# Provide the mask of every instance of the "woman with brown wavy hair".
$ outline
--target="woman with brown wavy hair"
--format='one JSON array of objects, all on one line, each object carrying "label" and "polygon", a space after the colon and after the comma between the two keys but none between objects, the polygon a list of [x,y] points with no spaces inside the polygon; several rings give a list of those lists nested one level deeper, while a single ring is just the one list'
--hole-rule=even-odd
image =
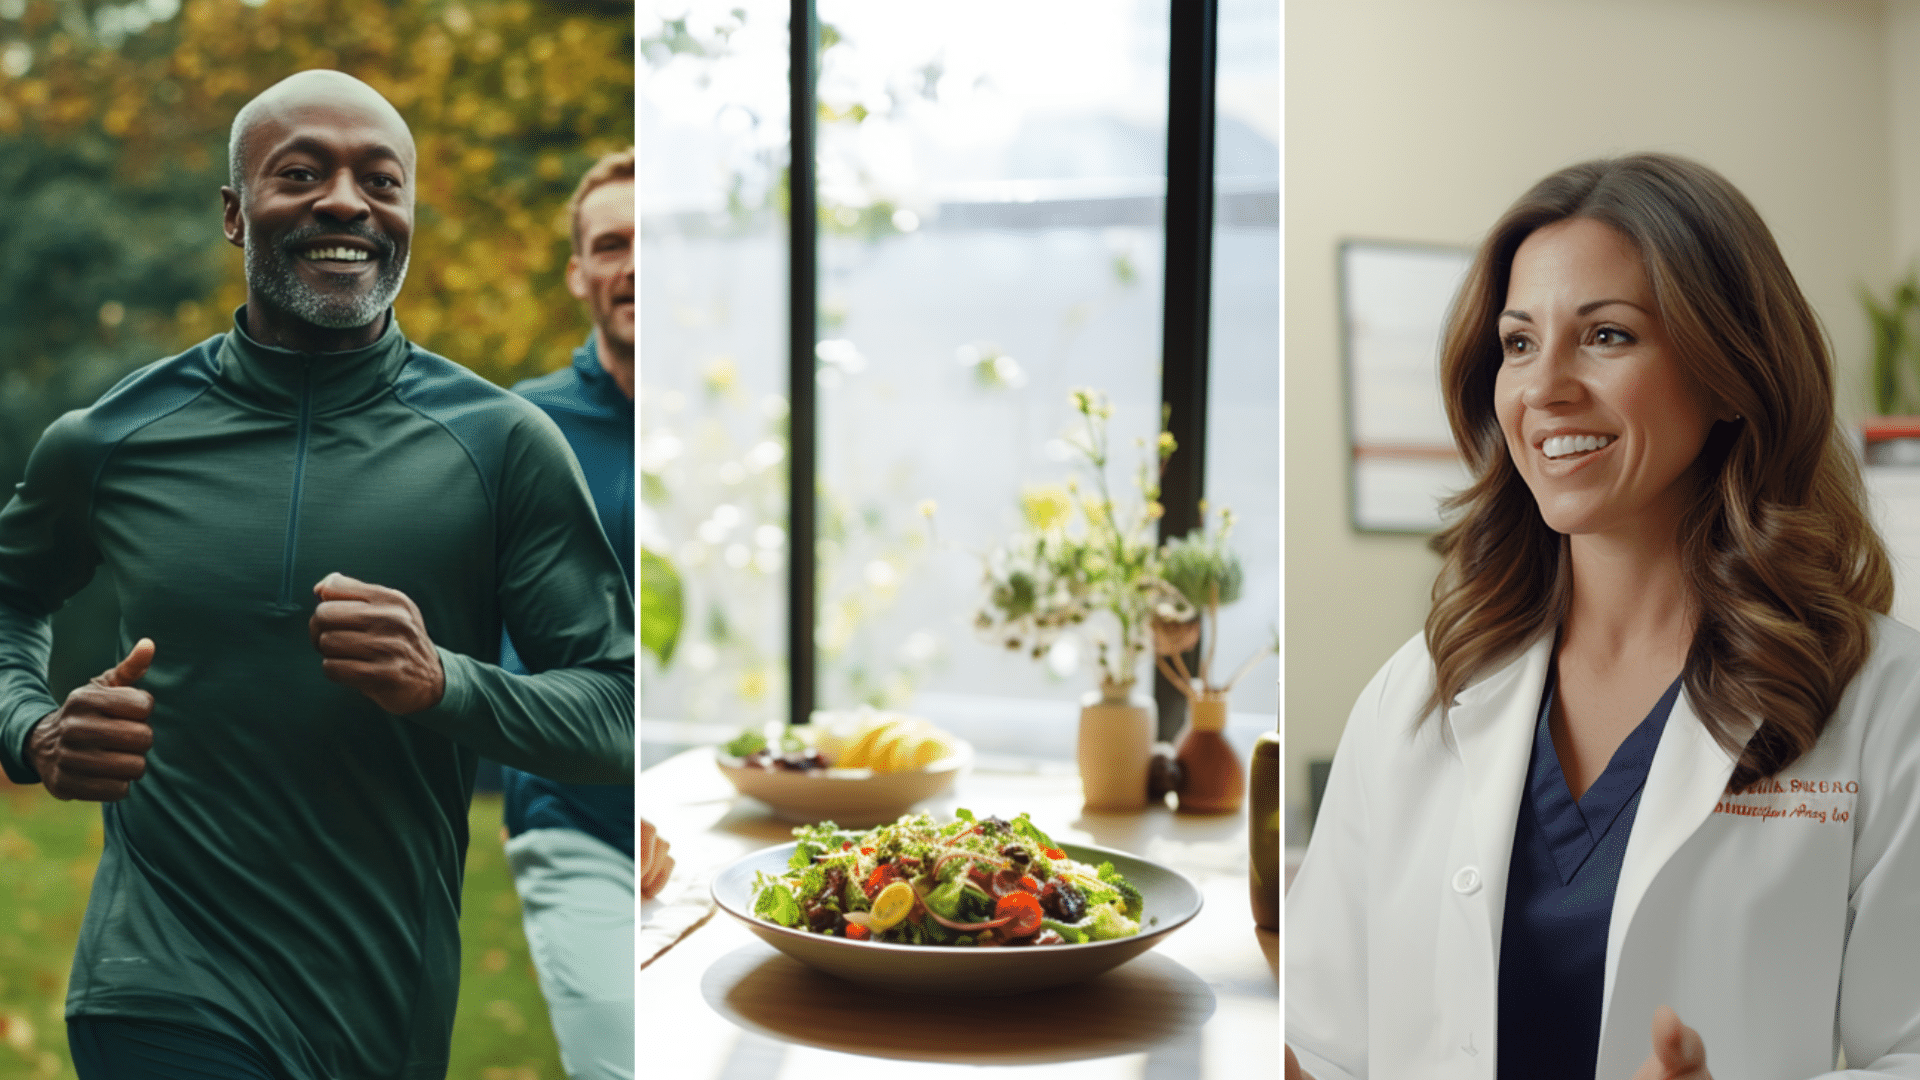
[{"label": "woman with brown wavy hair", "polygon": [[1707,1050],[1724,1076],[1802,1078],[1832,1071],[1837,1051],[1870,1075],[1920,1076],[1920,635],[1884,617],[1892,595],[1888,558],[1865,513],[1857,465],[1834,420],[1831,367],[1819,325],[1756,210],[1717,172],[1672,155],[1643,154],[1570,166],[1535,185],[1490,230],[1455,303],[1441,349],[1441,376],[1453,434],[1474,476],[1433,545],[1444,556],[1425,633],[1400,649],[1363,692],[1345,729],[1308,854],[1288,898],[1288,1069],[1317,1076],[1706,1077]]}]

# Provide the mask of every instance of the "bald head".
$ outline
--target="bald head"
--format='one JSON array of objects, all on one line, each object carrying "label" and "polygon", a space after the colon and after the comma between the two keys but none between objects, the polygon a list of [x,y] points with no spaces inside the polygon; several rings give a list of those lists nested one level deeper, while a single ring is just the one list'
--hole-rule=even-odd
[{"label": "bald head", "polygon": [[388,101],[365,83],[337,71],[312,70],[286,78],[251,100],[234,120],[230,146],[231,185],[222,188],[223,226],[228,242],[244,250],[248,283],[247,326],[262,343],[316,353],[358,348],[376,339],[390,320],[384,318],[402,285],[407,265],[415,201],[412,173],[418,152],[404,120]]},{"label": "bald head", "polygon": [[301,111],[318,107],[352,110],[392,136],[409,174],[415,165],[415,149],[409,127],[394,106],[368,84],[346,73],[323,68],[296,73],[267,88],[244,106],[235,117],[230,130],[229,151],[230,185],[245,199],[248,175],[248,154],[257,148],[251,136],[264,121],[279,121],[284,125]]}]

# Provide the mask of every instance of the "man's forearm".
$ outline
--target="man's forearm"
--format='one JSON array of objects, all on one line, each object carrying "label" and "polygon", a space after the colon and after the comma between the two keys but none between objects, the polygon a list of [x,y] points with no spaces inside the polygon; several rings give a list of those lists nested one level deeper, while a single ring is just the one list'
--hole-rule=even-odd
[{"label": "man's forearm", "polygon": [[26,613],[0,597],[0,767],[14,784],[37,783],[41,779],[26,758],[26,739],[35,724],[59,707],[50,692],[45,675],[52,645],[51,618]]},{"label": "man's forearm", "polygon": [[563,782],[593,784],[631,783],[633,774],[635,735],[632,662],[557,669],[534,675],[518,675],[442,648],[440,652],[446,679],[446,691],[437,706],[404,717],[510,767]]}]

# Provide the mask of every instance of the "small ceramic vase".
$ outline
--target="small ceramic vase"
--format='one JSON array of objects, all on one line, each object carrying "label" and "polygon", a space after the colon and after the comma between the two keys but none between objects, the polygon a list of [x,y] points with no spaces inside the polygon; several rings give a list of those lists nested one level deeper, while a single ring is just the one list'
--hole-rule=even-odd
[{"label": "small ceramic vase", "polygon": [[1101,693],[1083,696],[1079,733],[1077,759],[1083,786],[1085,810],[1097,812],[1129,812],[1142,810],[1147,805],[1149,764],[1151,760],[1154,731],[1152,702],[1130,696],[1131,684],[1119,685],[1103,683]]},{"label": "small ceramic vase", "polygon": [[1182,767],[1183,781],[1178,793],[1178,811],[1183,813],[1212,814],[1236,812],[1242,806],[1245,784],[1241,763],[1223,735],[1227,713],[1225,694],[1208,692],[1197,701],[1190,702],[1188,723],[1180,738],[1177,758]]}]

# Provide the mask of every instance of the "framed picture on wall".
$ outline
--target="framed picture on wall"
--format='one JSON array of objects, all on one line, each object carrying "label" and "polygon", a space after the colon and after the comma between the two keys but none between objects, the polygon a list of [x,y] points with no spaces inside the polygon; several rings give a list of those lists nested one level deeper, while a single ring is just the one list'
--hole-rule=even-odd
[{"label": "framed picture on wall", "polygon": [[1346,391],[1351,523],[1360,532],[1431,533],[1440,527],[1439,501],[1466,486],[1470,479],[1452,441],[1439,386],[1438,350],[1445,317],[1473,256],[1467,248],[1350,239],[1339,244],[1339,288]]}]

